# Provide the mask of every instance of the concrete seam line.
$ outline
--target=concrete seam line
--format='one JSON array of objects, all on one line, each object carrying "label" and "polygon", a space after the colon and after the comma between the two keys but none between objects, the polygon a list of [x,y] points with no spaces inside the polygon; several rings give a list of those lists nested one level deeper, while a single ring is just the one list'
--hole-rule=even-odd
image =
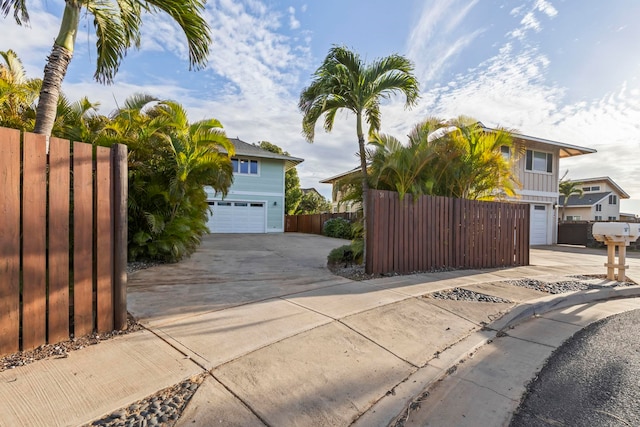
[{"label": "concrete seam line", "polygon": [[[191,362],[195,364],[199,367],[205,372],[208,372],[207,368],[200,363],[195,360],[172,343],[170,342],[166,339],[153,330],[149,329],[145,327],[145,330],[147,330],[160,339],[168,345],[186,358],[188,358]],[[201,357],[206,360],[205,358],[199,355],[195,352],[193,353]],[[187,348],[189,347],[184,346]]]},{"label": "concrete seam line", "polygon": [[208,372],[208,376],[209,375],[226,390],[234,397],[254,415],[259,420],[267,427],[271,427],[271,425],[261,416],[246,402],[238,395],[234,392],[225,384],[211,372]]}]

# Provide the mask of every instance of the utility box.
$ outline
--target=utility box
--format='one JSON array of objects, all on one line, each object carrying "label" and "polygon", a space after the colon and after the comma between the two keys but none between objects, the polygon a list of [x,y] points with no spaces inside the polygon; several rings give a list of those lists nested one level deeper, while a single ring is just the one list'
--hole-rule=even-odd
[{"label": "utility box", "polygon": [[[618,268],[618,281],[622,282],[626,280],[625,270],[629,268],[625,264],[626,252],[626,248],[631,242],[635,242],[640,236],[640,224],[633,224],[614,222],[602,223],[604,222],[598,222],[593,224],[592,233],[595,239],[606,244],[608,251],[608,262],[604,264],[607,269],[607,278],[610,280],[615,280],[615,269]],[[616,246],[618,249],[618,263],[615,262],[615,256]]]}]

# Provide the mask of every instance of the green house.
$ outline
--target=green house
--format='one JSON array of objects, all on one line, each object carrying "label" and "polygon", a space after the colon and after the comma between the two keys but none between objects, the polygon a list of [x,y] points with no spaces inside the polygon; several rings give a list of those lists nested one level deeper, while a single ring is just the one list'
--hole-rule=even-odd
[{"label": "green house", "polygon": [[259,147],[237,139],[229,139],[235,147],[235,154],[232,160],[234,171],[234,181],[226,197],[217,196],[211,187],[206,187],[210,209],[208,224],[209,230],[213,233],[259,233],[284,232],[284,220],[285,172],[303,161],[302,159],[270,152]]}]

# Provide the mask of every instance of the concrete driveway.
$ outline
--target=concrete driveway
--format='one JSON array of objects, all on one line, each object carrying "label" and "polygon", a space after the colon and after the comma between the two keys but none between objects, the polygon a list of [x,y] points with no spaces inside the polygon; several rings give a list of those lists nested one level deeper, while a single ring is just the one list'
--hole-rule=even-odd
[{"label": "concrete driveway", "polygon": [[307,234],[288,233],[284,234],[211,234],[204,237],[201,245],[193,256],[179,263],[158,266],[134,273],[129,277],[128,304],[129,311],[144,324],[157,326],[185,316],[217,310],[347,282],[344,278],[333,275],[326,267],[327,256],[332,249],[350,243],[345,240]]}]

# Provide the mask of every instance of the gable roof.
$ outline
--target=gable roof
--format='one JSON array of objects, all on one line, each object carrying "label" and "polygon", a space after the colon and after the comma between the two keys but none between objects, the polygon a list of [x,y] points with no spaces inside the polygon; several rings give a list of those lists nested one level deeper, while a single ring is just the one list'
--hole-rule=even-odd
[{"label": "gable roof", "polygon": [[[517,133],[511,132],[512,137],[516,140],[520,140],[526,144],[527,141],[535,142],[549,145],[560,148],[560,158],[564,158],[568,157],[598,152],[597,150],[590,148],[578,146],[561,142],[540,138]],[[499,129],[490,128],[485,126],[479,121],[480,126],[487,132],[494,132]]]},{"label": "gable roof", "polygon": [[600,182],[605,181],[612,187],[613,187],[622,199],[627,199],[631,197],[617,184],[608,176],[591,178],[580,179],[576,179],[568,180],[569,182],[573,182],[581,184],[588,184],[594,182]]},{"label": "gable roof", "polygon": [[361,168],[362,167],[358,166],[350,170],[320,181],[318,182],[323,183],[331,184],[338,180],[354,173],[360,172]]},{"label": "gable roof", "polygon": [[[600,192],[598,193],[586,193],[581,197],[578,195],[571,195],[569,198],[566,207],[588,206],[592,206],[596,204],[601,201],[613,192]],[[564,205],[564,196],[561,195],[559,198],[559,205]]]},{"label": "gable roof", "polygon": [[283,160],[285,163],[285,170],[288,170],[300,163],[304,162],[304,159],[275,153],[269,151],[261,148],[259,146],[247,143],[237,138],[229,138],[229,141],[235,146],[235,156],[242,156],[272,159]]}]

